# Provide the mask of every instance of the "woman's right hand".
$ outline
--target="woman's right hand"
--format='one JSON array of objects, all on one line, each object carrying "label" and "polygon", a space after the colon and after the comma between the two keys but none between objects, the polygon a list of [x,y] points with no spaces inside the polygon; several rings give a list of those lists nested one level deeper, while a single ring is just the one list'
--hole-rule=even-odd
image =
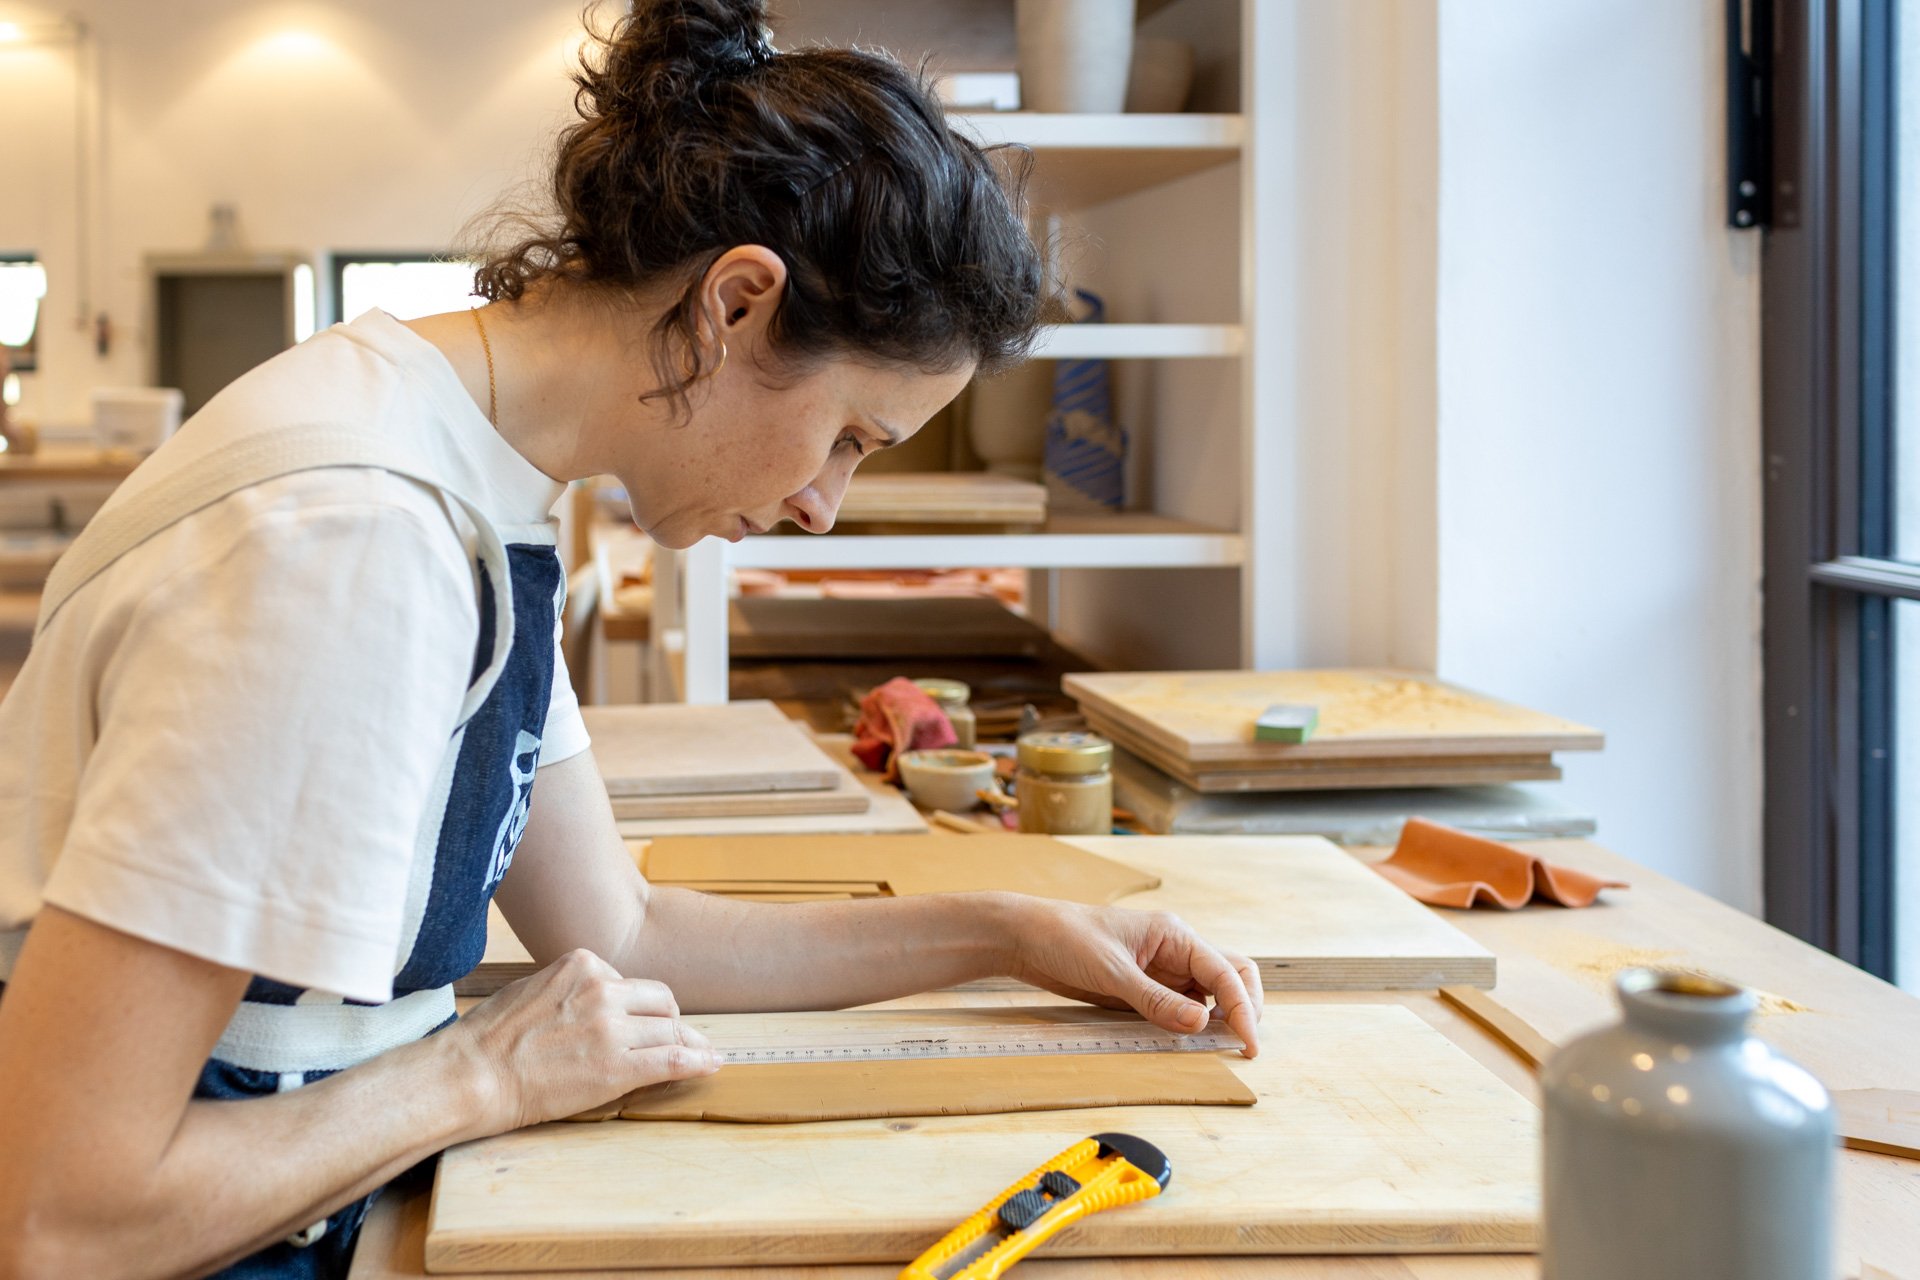
[{"label": "woman's right hand", "polygon": [[712,1074],[720,1064],[703,1033],[679,1020],[679,1008],[671,990],[657,981],[623,978],[611,965],[588,950],[574,950],[533,975],[505,986],[440,1034],[474,1051],[481,1065],[490,1133],[572,1116],[647,1085]]}]

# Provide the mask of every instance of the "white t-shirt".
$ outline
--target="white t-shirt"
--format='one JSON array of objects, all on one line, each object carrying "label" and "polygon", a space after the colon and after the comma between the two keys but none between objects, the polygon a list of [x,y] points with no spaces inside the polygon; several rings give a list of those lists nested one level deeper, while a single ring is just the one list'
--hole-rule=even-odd
[{"label": "white t-shirt", "polygon": [[[376,468],[303,470],[238,491],[155,534],[86,584],[51,618],[0,710],[0,981],[9,975],[27,929],[44,901],[132,935],[282,983],[361,1001],[386,1001],[419,927],[458,737],[455,723],[473,671],[481,614],[474,531],[459,507],[428,486]],[[550,510],[563,490],[496,434],[436,348],[387,315],[373,311],[270,361],[217,398],[184,430],[209,433],[240,414],[324,412],[401,434],[485,514],[507,544],[554,544]],[[575,755],[589,744],[558,650],[558,595],[545,731],[533,750],[541,766]]]}]

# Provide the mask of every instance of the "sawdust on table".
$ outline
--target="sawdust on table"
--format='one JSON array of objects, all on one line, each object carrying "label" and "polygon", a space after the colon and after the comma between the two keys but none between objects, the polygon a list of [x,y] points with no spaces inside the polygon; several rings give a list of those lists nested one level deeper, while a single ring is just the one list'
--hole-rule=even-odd
[{"label": "sawdust on table", "polygon": [[[1649,968],[1722,982],[1733,981],[1697,965],[1675,962],[1675,958],[1685,955],[1683,951],[1671,949],[1622,947],[1609,947],[1603,951],[1569,966],[1572,971],[1602,988],[1610,990],[1616,975],[1629,968]],[[1762,1016],[1812,1012],[1810,1007],[1786,997],[1749,986],[1756,998],[1756,1013]]]}]

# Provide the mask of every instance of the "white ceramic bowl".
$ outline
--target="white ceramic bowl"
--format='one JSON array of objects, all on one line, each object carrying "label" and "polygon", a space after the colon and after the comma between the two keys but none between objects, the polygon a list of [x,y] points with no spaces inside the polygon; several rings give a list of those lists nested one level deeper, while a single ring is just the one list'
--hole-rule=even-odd
[{"label": "white ceramic bowl", "polygon": [[963,812],[978,805],[977,792],[991,786],[995,772],[993,757],[981,752],[953,749],[908,751],[899,757],[900,778],[914,800],[925,808]]}]

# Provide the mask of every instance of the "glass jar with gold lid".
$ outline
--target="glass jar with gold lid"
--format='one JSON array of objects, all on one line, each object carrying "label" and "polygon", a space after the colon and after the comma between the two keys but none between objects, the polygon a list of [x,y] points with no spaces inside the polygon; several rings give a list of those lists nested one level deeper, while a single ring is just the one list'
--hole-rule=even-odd
[{"label": "glass jar with gold lid", "polygon": [[976,747],[977,718],[970,706],[970,685],[960,680],[927,677],[914,679],[913,683],[936,702],[947,716],[954,729],[958,748],[970,750]]},{"label": "glass jar with gold lid", "polygon": [[1099,735],[1085,732],[1028,733],[1017,740],[1019,770],[1015,779],[1020,831],[1061,835],[1107,835],[1112,831],[1112,744]]}]

